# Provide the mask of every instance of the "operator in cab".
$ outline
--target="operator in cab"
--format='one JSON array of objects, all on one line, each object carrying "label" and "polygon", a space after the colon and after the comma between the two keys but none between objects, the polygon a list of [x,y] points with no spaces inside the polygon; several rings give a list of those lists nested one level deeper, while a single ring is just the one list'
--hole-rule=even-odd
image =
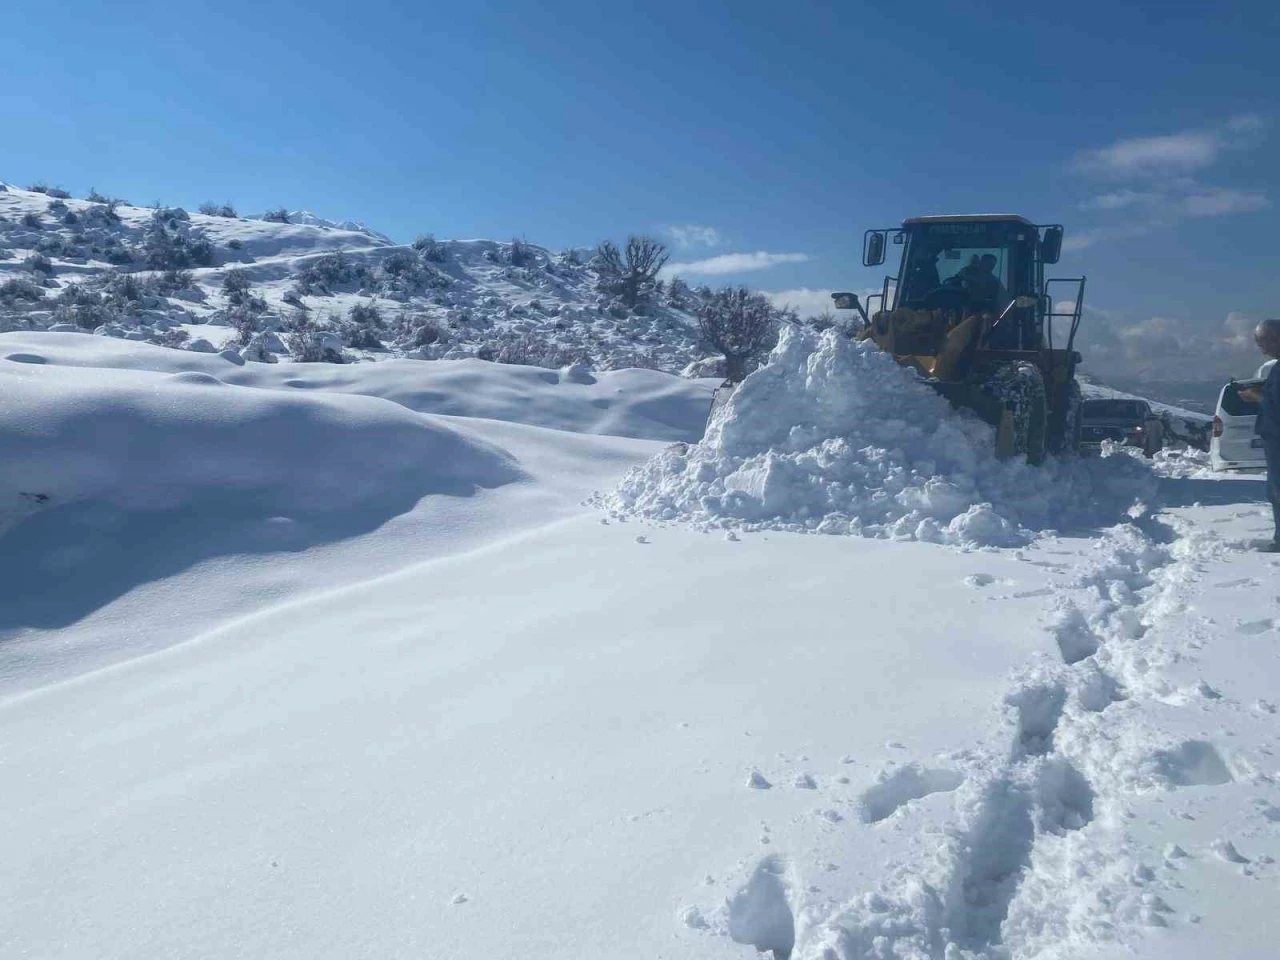
[{"label": "operator in cab", "polygon": [[[1261,411],[1256,429],[1262,440],[1267,471],[1266,486],[1267,497],[1272,506],[1275,529],[1272,541],[1261,549],[1266,552],[1280,552],[1280,362],[1272,366],[1265,382],[1259,387],[1239,391],[1242,397],[1252,402],[1261,402]],[[1266,319],[1255,328],[1255,342],[1267,357],[1280,358],[1280,319]]]},{"label": "operator in cab", "polygon": [[1002,283],[995,274],[997,259],[995,255],[988,253],[972,259],[959,273],[965,289],[976,306],[999,312],[1008,299]]}]

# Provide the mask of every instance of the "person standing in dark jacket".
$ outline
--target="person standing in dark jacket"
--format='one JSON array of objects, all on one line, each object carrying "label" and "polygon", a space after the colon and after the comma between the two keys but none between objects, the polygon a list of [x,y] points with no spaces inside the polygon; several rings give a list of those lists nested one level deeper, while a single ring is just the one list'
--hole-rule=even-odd
[{"label": "person standing in dark jacket", "polygon": [[[1262,441],[1267,470],[1266,491],[1272,506],[1275,529],[1272,542],[1262,548],[1267,552],[1280,552],[1280,362],[1272,365],[1266,380],[1259,389],[1241,392],[1242,396],[1248,394],[1248,399],[1261,402],[1257,431]],[[1255,331],[1255,341],[1264,354],[1273,358],[1280,358],[1280,319],[1268,319],[1259,324]]]}]

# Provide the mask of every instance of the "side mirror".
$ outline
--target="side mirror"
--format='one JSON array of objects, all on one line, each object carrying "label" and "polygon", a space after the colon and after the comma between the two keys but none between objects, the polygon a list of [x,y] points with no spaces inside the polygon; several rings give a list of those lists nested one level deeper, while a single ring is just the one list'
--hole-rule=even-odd
[{"label": "side mirror", "polygon": [[1041,242],[1041,258],[1044,263],[1051,264],[1057,263],[1060,257],[1063,239],[1063,227],[1055,225],[1047,227]]},{"label": "side mirror", "polygon": [[1032,295],[1023,295],[1014,298],[1014,304],[1016,308],[1021,309],[1031,308],[1037,306],[1039,302],[1039,297]]},{"label": "side mirror", "polygon": [[831,294],[835,309],[858,309],[860,305],[858,297],[856,293],[846,292],[836,292]]},{"label": "side mirror", "polygon": [[868,231],[864,237],[864,253],[863,260],[864,266],[875,266],[883,263],[885,258],[885,236],[883,232]]}]

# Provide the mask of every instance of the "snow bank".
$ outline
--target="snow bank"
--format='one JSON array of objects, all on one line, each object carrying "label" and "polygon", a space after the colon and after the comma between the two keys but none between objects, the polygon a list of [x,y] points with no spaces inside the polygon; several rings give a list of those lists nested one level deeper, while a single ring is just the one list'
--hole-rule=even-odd
[{"label": "snow bank", "polygon": [[1128,456],[1088,461],[1051,461],[1039,469],[994,458],[992,429],[970,413],[959,412],[872,344],[853,342],[830,330],[820,336],[787,327],[768,363],[749,377],[715,418],[701,444],[673,447],[629,474],[603,504],[614,512],[658,520],[687,520],[699,526],[733,526],[983,545],[1008,545],[1027,541],[1036,529],[1113,521],[1155,491],[1151,472]]},{"label": "snow bank", "polygon": [[11,355],[31,355],[50,365],[177,373],[187,371],[209,374],[229,384],[310,393],[355,394],[386,399],[416,412],[509,421],[571,432],[659,440],[696,440],[701,436],[715,381],[693,380],[653,370],[635,369],[595,372],[577,366],[557,370],[468,359],[431,361],[397,359],[357,364],[246,363],[214,353],[200,354],[131,341],[72,333],[12,332],[0,334],[0,360]]},{"label": "snow bank", "polygon": [[0,365],[0,531],[31,513],[72,503],[93,502],[128,512],[166,510],[196,504],[216,523],[219,517],[323,515],[366,509],[389,515],[409,509],[422,497],[432,493],[464,494],[516,480],[520,473],[504,452],[394,404],[374,398],[243,389],[203,372],[158,373],[54,366],[35,353],[10,353]]}]

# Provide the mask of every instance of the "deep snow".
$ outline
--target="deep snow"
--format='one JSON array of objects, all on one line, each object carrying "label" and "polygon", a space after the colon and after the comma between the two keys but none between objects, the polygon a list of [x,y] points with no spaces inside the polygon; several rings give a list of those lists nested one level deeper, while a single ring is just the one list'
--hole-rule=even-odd
[{"label": "deep snow", "polygon": [[[1258,479],[1206,477],[1195,457],[1103,458],[1051,509],[1080,510],[1078,528],[1023,502],[1058,477],[989,462],[977,430],[891,364],[827,341],[785,342],[778,365],[753,376],[705,443],[695,443],[713,384],[636,370],[597,375],[478,363],[274,367],[75,334],[0,334],[0,452],[10,520],[0,539],[0,748],[6,779],[0,819],[0,953],[7,956],[754,957],[763,949],[800,960],[1268,956],[1277,937],[1279,617],[1270,584],[1280,561],[1249,549],[1271,530]],[[988,500],[1017,534],[1012,547],[798,534],[796,496],[812,512],[834,502],[870,528],[866,491],[928,491],[935,476],[959,489],[951,519]],[[732,474],[754,458],[786,466],[764,519],[676,512],[660,524],[612,516],[582,501],[651,478],[692,505],[690,473],[667,468],[674,456]],[[874,386],[905,423],[881,430],[867,401]],[[845,415],[858,445],[823,460]]]},{"label": "deep snow", "polygon": [[616,513],[663,521],[681,519],[700,525],[847,534],[983,546],[1006,546],[1026,542],[1036,530],[1077,528],[1110,523],[1142,511],[1154,492],[1150,471],[1124,454],[1106,459],[1051,460],[1040,468],[995,459],[992,428],[970,414],[957,411],[868,341],[855,342],[832,330],[820,335],[788,326],[767,363],[750,375],[717,413],[701,443],[671,449],[630,474],[604,502]]}]

